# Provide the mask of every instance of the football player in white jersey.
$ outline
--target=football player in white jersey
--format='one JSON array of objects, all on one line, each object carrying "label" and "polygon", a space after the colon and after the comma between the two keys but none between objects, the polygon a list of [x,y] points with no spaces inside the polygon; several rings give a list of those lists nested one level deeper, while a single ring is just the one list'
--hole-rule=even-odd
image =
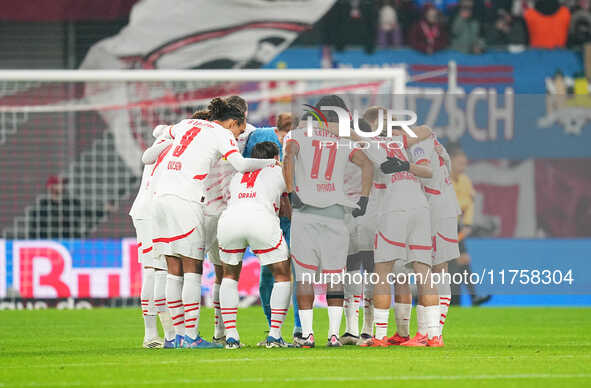
[{"label": "football player in white jersey", "polygon": [[168,126],[160,125],[155,128],[153,132],[155,139],[154,144],[144,153],[142,160],[144,167],[138,193],[129,212],[136,232],[138,247],[138,258],[143,267],[142,274],[141,303],[145,330],[143,348],[159,348],[165,344],[158,335],[156,320],[156,314],[159,315],[165,334],[165,339],[173,342],[175,334],[170,315],[166,306],[165,295],[166,271],[166,263],[163,257],[154,255],[151,236],[151,210],[152,194],[150,183],[152,175],[153,165],[161,151],[170,145],[172,140],[166,137],[165,131]]},{"label": "football player in white jersey", "polygon": [[[347,260],[347,271],[349,275],[344,284],[344,310],[346,329],[340,339],[343,345],[356,345],[373,337],[373,285],[369,280],[369,274],[373,273],[374,262],[373,258],[374,240],[377,227],[380,198],[382,193],[380,182],[376,182],[378,174],[374,172],[374,185],[371,190],[366,212],[363,216],[357,217],[348,216],[347,223],[350,232],[349,249]],[[360,196],[361,178],[361,170],[353,164],[348,164],[345,173],[345,190],[351,201],[357,202]],[[360,302],[363,297],[364,323],[360,336],[359,331],[359,312]],[[372,128],[366,120],[359,119],[359,129],[365,132],[371,132]],[[357,275],[361,272],[362,276]]]},{"label": "football player in white jersey", "polygon": [[243,111],[219,98],[214,98],[208,107],[210,121],[195,119],[184,120],[169,128],[169,133],[173,141],[172,147],[165,157],[156,162],[164,167],[160,172],[155,189],[156,193],[154,201],[153,245],[157,253],[166,256],[168,271],[166,290],[167,303],[174,323],[176,332],[175,347],[200,348],[218,347],[222,345],[209,343],[200,337],[198,329],[201,287],[202,262],[204,255],[204,228],[205,180],[213,163],[222,157],[228,160],[236,171],[250,171],[275,164],[275,160],[247,159],[242,157],[236,144],[236,139],[244,130],[246,122]]},{"label": "football player in white jersey", "polygon": [[[266,343],[266,348],[279,347],[288,347],[281,336],[281,328],[289,307],[291,291],[291,277],[287,246],[280,225],[278,214],[281,197],[286,188],[281,168],[278,164],[250,172],[235,174],[230,183],[228,205],[220,217],[218,228],[218,239],[220,246],[220,254],[223,265],[223,278],[220,289],[220,298],[221,312],[226,334],[226,348],[235,349],[240,347],[240,338],[237,329],[238,283],[244,251],[249,246],[260,261],[262,266],[269,265],[274,276],[274,283],[271,295],[271,321],[270,330]],[[274,158],[278,160],[279,152],[278,146],[271,142],[260,142],[252,149],[251,157],[261,159]]]},{"label": "football player in white jersey", "polygon": [[461,213],[450,176],[450,158],[445,149],[433,134],[431,138],[426,139],[411,147],[410,154],[415,163],[422,164],[429,159],[433,172],[432,178],[421,178],[422,186],[430,206],[433,250],[433,262],[432,273],[437,274],[440,311],[440,326],[439,341],[443,346],[442,330],[446,320],[451,297],[450,285],[445,276],[448,271],[448,262],[459,257],[457,218]]},{"label": "football player in white jersey", "polygon": [[[302,120],[303,125],[290,132],[290,137],[286,142],[286,151],[284,161],[284,172],[287,188],[292,206],[291,245],[291,256],[294,262],[297,285],[297,295],[300,319],[302,324],[302,337],[294,339],[297,347],[315,347],[315,342],[312,327],[314,294],[312,281],[320,274],[322,278],[330,277],[327,286],[327,298],[329,319],[328,346],[343,346],[338,337],[343,309],[342,273],[345,267],[348,248],[349,233],[344,221],[347,208],[353,208],[353,216],[362,216],[365,212],[373,178],[373,165],[362,151],[338,146],[339,138],[334,134],[338,129],[338,117],[335,112],[326,112],[327,125],[316,125],[311,136],[307,136],[306,119]],[[361,195],[357,205],[346,197],[344,186],[344,176],[346,166],[350,161],[362,169],[362,180]],[[322,97],[316,106],[336,106],[347,109],[342,99],[334,95]]]},{"label": "football player in white jersey", "polygon": [[[416,309],[420,323],[426,322],[428,333],[421,333],[421,346],[426,346],[428,342],[436,346],[435,341],[439,324],[438,296],[432,288],[430,278],[432,261],[431,256],[431,241],[429,208],[417,177],[432,177],[432,169],[428,166],[410,163],[407,150],[410,145],[431,136],[431,130],[423,125],[412,129],[419,137],[413,138],[403,135],[394,135],[390,138],[374,138],[380,142],[378,146],[368,148],[366,152],[377,165],[385,176],[386,189],[382,202],[382,220],[378,227],[375,245],[375,270],[378,275],[378,281],[374,289],[374,320],[376,328],[375,337],[361,345],[373,347],[415,343],[416,339],[387,337],[389,311],[391,300],[389,279],[395,273],[394,264],[398,262],[412,267],[417,275],[417,286],[419,290],[419,305]],[[395,284],[396,296],[400,295],[405,287]]]}]

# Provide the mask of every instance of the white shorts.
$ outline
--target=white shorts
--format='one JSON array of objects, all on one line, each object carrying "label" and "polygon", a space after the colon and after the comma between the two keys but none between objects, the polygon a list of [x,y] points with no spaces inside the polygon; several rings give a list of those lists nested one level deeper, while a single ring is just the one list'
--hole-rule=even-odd
[{"label": "white shorts", "polygon": [[219,244],[217,238],[217,234],[218,224],[220,216],[218,215],[206,215],[205,218],[204,230],[205,236],[205,251],[207,258],[212,264],[217,265],[222,265],[219,252]]},{"label": "white shorts", "polygon": [[167,268],[166,261],[163,256],[155,254],[152,243],[151,228],[150,229],[151,220],[147,219],[135,219],[131,218],[136,231],[138,246],[138,261],[145,267],[152,267],[157,269],[166,270]]},{"label": "white shorts", "polygon": [[346,266],[349,241],[349,232],[343,220],[312,214],[293,211],[291,223],[291,257],[294,262],[294,267],[297,281],[304,281],[304,273],[308,273],[313,277],[318,273],[328,273],[337,274],[342,272]]},{"label": "white shorts", "polygon": [[376,263],[400,260],[406,264],[410,264],[414,262],[420,262],[428,265],[432,265],[432,250],[429,207],[412,209],[407,211],[395,211],[386,213],[382,216],[375,241],[375,255],[374,259]]},{"label": "white shorts", "polygon": [[365,251],[374,251],[374,243],[377,227],[377,215],[373,214],[365,214],[364,216],[356,217],[348,216],[346,220],[350,235],[348,253],[350,255]]},{"label": "white shorts", "polygon": [[250,246],[253,252],[258,258],[261,265],[268,265],[288,260],[288,250],[280,226],[279,218],[265,209],[232,207],[225,210],[220,216],[218,225],[217,238],[219,245],[221,262],[230,265],[237,265],[241,263],[246,248]]},{"label": "white shorts", "polygon": [[154,211],[152,229],[152,240],[155,252],[160,255],[175,256],[181,256],[194,259],[203,260],[204,254],[204,245],[203,228],[204,222],[203,205],[195,202],[188,201],[173,195],[165,195],[154,198]]},{"label": "white shorts", "polygon": [[445,263],[460,257],[458,241],[457,217],[444,217],[432,221],[433,235],[433,264],[435,265]]}]

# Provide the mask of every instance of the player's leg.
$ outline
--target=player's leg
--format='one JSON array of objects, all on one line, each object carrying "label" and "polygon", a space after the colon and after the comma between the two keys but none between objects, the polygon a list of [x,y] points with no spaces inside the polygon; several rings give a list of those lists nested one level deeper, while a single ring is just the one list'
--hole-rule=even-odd
[{"label": "player's leg", "polygon": [[238,284],[241,267],[241,263],[234,265],[228,264],[222,255],[223,265],[223,278],[220,287],[220,303],[222,320],[225,328],[226,344],[226,349],[237,349],[241,347],[240,342],[240,337],[237,328],[237,313],[239,301]]},{"label": "player's leg", "polygon": [[156,310],[154,298],[154,289],[155,273],[154,268],[144,265],[142,273],[141,302],[145,330],[144,335],[143,348],[160,348],[163,344],[162,340],[158,337]]},{"label": "player's leg", "polygon": [[182,347],[182,343],[185,335],[184,309],[182,301],[183,276],[181,259],[177,257],[167,255],[166,258],[168,272],[166,282],[166,299],[168,308],[175,331],[175,342],[173,347],[177,348]]},{"label": "player's leg", "polygon": [[285,260],[278,263],[270,264],[271,269],[275,280],[270,300],[271,314],[271,320],[270,331],[266,343],[266,348],[277,347],[287,347],[282,338],[281,329],[288,311],[291,293],[291,266],[289,260]]},{"label": "player's leg", "polygon": [[215,279],[213,287],[213,295],[214,317],[214,333],[213,337],[212,342],[225,344],[225,330],[223,321],[221,313],[220,296],[220,288],[223,277],[223,265],[218,265],[214,265],[215,275]]},{"label": "player's leg", "polygon": [[395,264],[395,273],[398,274],[402,273],[401,276],[397,276],[397,280],[394,287],[395,291],[395,296],[394,311],[396,323],[396,333],[387,340],[390,345],[398,345],[409,340],[409,330],[412,307],[412,296],[409,282],[404,270],[402,263],[400,261]]},{"label": "player's leg", "polygon": [[388,280],[390,275],[393,271],[393,261],[376,261],[374,268],[377,283],[374,284],[373,305],[373,312],[375,328],[375,337],[372,338],[360,344],[360,346],[371,347],[381,347],[388,346],[387,341],[387,334],[389,315],[391,300],[391,288]]},{"label": "player's leg", "polygon": [[359,338],[359,308],[362,291],[363,282],[359,282],[361,265],[361,253],[354,253],[347,256],[347,275],[344,284],[344,300],[343,307],[345,315],[345,332],[341,337],[341,342],[345,345],[357,345]]},{"label": "player's leg", "polygon": [[363,326],[360,337],[360,341],[364,341],[373,337],[374,327],[373,323],[374,319],[373,314],[373,302],[374,286],[370,280],[370,276],[374,271],[374,251],[364,251],[360,253],[363,255],[363,267],[362,271],[363,279],[363,305],[364,309],[363,320]]},{"label": "player's leg", "polygon": [[174,347],[175,331],[171,316],[166,304],[166,289],[167,275],[165,258],[160,256],[155,260],[154,295],[155,306],[165,335],[165,340],[164,345],[167,347]]},{"label": "player's leg", "polygon": [[[293,337],[296,338],[301,337],[302,330],[299,315],[299,310],[297,301],[296,290],[297,286],[295,281],[293,281],[292,288],[292,301],[294,313],[294,322]],[[291,220],[287,217],[280,217],[280,227],[283,233],[284,238],[289,250],[290,245],[290,241],[291,235],[290,231],[291,229]],[[295,278],[295,272],[292,262],[291,266],[291,270],[294,278]]]},{"label": "player's leg", "polygon": [[443,328],[447,319],[449,307],[451,300],[451,291],[450,280],[448,276],[448,262],[444,263],[438,264],[433,266],[433,273],[440,277],[441,281],[437,284],[439,299],[440,321],[440,331],[439,335],[442,336]]},{"label": "player's leg", "polygon": [[199,326],[201,294],[201,282],[203,265],[203,261],[189,257],[182,257],[183,277],[182,300],[185,318],[185,331],[184,348],[197,347],[196,343],[200,342],[199,330]]},{"label": "player's leg", "polygon": [[267,266],[261,266],[259,285],[259,293],[261,301],[261,305],[266,318],[270,327],[271,313],[270,300],[274,282],[272,270]]},{"label": "player's leg", "polygon": [[294,210],[292,215],[291,234],[291,258],[293,261],[295,273],[297,302],[299,310],[298,312],[302,329],[302,334],[301,338],[294,338],[294,346],[302,348],[310,348],[315,346],[315,341],[313,329],[313,313],[314,291],[313,285],[318,271],[319,259],[316,251],[313,246],[315,230],[315,226],[309,221],[307,215]]}]

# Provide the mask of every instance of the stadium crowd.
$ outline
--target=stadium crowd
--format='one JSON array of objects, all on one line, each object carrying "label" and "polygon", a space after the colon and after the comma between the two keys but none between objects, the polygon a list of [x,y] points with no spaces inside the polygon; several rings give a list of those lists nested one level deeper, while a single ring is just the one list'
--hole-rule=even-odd
[{"label": "stadium crowd", "polygon": [[377,47],[382,48],[407,46],[427,54],[446,49],[467,53],[477,54],[493,48],[507,48],[511,50],[521,50],[527,47],[550,49],[569,47],[575,48],[591,40],[591,13],[589,0],[397,0],[339,0],[320,22],[323,43],[340,51],[347,45],[361,41],[367,52],[371,52]]}]

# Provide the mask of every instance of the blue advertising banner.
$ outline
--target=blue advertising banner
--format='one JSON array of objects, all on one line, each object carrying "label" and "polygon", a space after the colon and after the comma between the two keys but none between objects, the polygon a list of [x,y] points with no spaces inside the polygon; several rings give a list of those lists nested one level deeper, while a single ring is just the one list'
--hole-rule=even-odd
[{"label": "blue advertising banner", "polygon": [[[443,140],[460,141],[471,160],[496,159],[521,160],[531,158],[586,158],[591,157],[591,97],[586,79],[572,78],[583,69],[579,54],[564,50],[528,50],[521,53],[491,52],[480,55],[469,55],[448,51],[427,55],[403,48],[402,50],[381,50],[370,56],[357,49],[333,54],[335,67],[355,68],[405,66],[412,79],[407,85],[406,106],[418,113],[418,123],[430,125]],[[305,68],[316,61],[312,67],[320,67],[321,61],[319,49],[294,48],[285,51],[272,61],[267,67]],[[448,90],[448,79],[446,75],[438,75],[413,81],[412,77],[438,70],[445,70],[452,59],[457,65],[458,89]]]}]

